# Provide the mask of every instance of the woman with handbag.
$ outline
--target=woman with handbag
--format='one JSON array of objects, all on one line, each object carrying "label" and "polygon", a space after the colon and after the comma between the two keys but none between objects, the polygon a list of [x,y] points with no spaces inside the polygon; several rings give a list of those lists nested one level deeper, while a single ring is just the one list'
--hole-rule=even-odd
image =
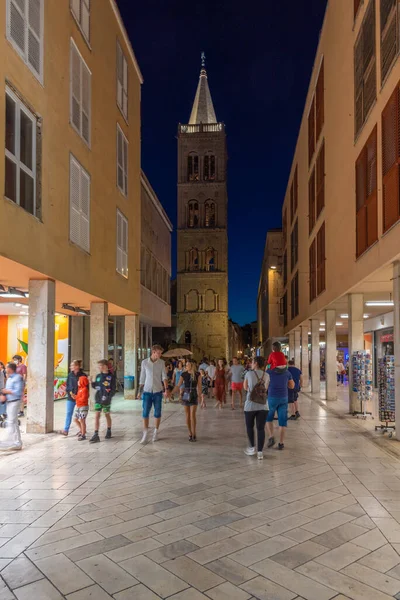
[{"label": "woman with handbag", "polygon": [[178,390],[183,385],[182,403],[185,409],[186,417],[186,421],[189,433],[189,442],[197,442],[196,433],[196,415],[198,403],[198,400],[201,396],[201,379],[200,375],[196,370],[195,363],[191,359],[186,361],[185,369],[182,373],[177,385]]},{"label": "woman with handbag", "polygon": [[[249,442],[249,447],[244,450],[245,454],[249,456],[257,455],[259,460],[263,460],[263,452],[265,441],[265,424],[268,413],[267,402],[267,392],[270,379],[268,373],[264,371],[264,358],[260,356],[256,356],[253,360],[251,369],[246,372],[244,383],[244,389],[247,393],[244,407],[244,411],[247,434]],[[255,423],[257,431],[257,451],[255,445],[255,438],[254,427]]]}]

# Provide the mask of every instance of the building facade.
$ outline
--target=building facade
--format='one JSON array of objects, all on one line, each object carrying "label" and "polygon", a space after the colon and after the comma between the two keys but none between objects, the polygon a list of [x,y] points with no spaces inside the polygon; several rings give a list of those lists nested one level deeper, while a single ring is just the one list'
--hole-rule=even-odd
[{"label": "building facade", "polygon": [[283,307],[282,298],[285,279],[288,275],[283,271],[286,263],[283,259],[283,238],[281,229],[267,231],[265,247],[258,290],[257,307],[258,343],[263,355],[268,356],[271,351],[273,341],[283,341],[284,332],[283,325]]},{"label": "building facade", "polygon": [[[0,241],[0,305],[2,316],[21,314],[28,319],[29,340],[17,347],[28,363],[28,431],[51,431],[53,426],[53,387],[55,362],[65,355],[64,345],[55,348],[55,313],[65,316],[90,315],[90,371],[94,376],[98,360],[108,355],[108,316],[125,316],[125,375],[133,375],[140,304],[140,108],[142,77],[124,26],[114,0],[91,2],[84,0],[3,0],[0,11],[0,80],[3,86],[0,95],[0,139],[5,141],[4,156],[0,164],[0,221],[3,225]],[[1,359],[9,359],[2,334]]]},{"label": "building facade", "polygon": [[229,355],[228,314],[228,259],[227,220],[227,161],[226,140],[224,124],[217,121],[209,89],[206,70],[203,65],[189,123],[178,127],[178,249],[177,274],[177,344],[190,344],[200,349],[200,354],[211,357],[225,356]]},{"label": "building facade", "polygon": [[[400,151],[398,122],[400,117],[399,3],[394,0],[335,0],[328,3],[305,106],[283,208],[284,251],[288,275],[283,297],[285,325],[296,360],[307,374],[310,359],[312,389],[318,392],[320,384],[320,345],[324,347],[327,399],[336,399],[336,360],[338,335],[348,339],[348,354],[367,348],[372,352],[375,369],[379,353],[395,353],[396,420],[400,419],[400,248],[399,244],[400,220]],[[350,412],[360,410],[360,404],[355,394],[350,392]],[[375,330],[378,321],[381,330],[388,328],[381,341]]]}]

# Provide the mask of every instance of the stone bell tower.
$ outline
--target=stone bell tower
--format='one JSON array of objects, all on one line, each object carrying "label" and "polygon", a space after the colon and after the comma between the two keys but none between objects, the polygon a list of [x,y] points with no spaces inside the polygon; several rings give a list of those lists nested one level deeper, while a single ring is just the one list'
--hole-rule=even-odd
[{"label": "stone bell tower", "polygon": [[209,88],[203,52],[199,82],[189,122],[178,126],[178,249],[177,272],[177,344],[192,344],[195,354],[203,354],[211,358],[228,357],[228,250],[227,227],[227,158],[225,125],[217,120]]}]

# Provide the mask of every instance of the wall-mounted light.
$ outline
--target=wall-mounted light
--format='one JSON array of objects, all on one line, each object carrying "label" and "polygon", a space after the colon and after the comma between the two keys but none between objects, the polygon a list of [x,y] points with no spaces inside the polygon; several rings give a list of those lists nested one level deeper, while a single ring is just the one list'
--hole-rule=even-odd
[{"label": "wall-mounted light", "polygon": [[389,301],[380,300],[378,301],[368,301],[364,304],[367,306],[383,307],[394,306],[394,302],[389,300]]},{"label": "wall-mounted light", "polygon": [[86,316],[90,316],[90,311],[79,307],[75,307],[67,303],[63,303],[62,306],[63,309],[66,310],[80,314]]},{"label": "wall-mounted light", "polygon": [[270,268],[271,270],[275,270],[278,268],[274,265],[271,265]]}]

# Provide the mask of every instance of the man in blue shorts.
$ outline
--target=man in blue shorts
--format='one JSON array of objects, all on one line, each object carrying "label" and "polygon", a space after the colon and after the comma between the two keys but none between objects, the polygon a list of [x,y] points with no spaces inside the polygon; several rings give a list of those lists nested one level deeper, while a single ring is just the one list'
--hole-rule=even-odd
[{"label": "man in blue shorts", "polygon": [[290,359],[288,369],[292,375],[295,385],[294,389],[289,389],[288,399],[292,414],[289,418],[289,420],[297,420],[300,416],[298,408],[298,396],[300,391],[303,386],[303,376],[301,370],[295,366],[295,361]]},{"label": "man in blue shorts", "polygon": [[158,432],[161,420],[163,392],[168,394],[168,382],[165,363],[161,358],[163,350],[161,346],[157,345],[153,345],[150,358],[143,360],[141,365],[140,380],[140,386],[138,398],[142,395],[143,407],[143,435],[141,441],[142,445],[146,443],[148,438],[149,419],[152,406],[154,409],[155,427],[152,438],[153,442],[157,441]]},{"label": "man in blue shorts", "polygon": [[269,448],[275,445],[275,441],[273,431],[273,422],[276,411],[278,415],[278,422],[280,430],[280,439],[278,447],[282,451],[284,447],[284,438],[287,425],[288,397],[288,393],[289,389],[294,389],[294,383],[293,378],[288,368],[278,368],[268,370],[270,381],[268,391],[268,411],[266,427],[269,435],[268,446]]}]

